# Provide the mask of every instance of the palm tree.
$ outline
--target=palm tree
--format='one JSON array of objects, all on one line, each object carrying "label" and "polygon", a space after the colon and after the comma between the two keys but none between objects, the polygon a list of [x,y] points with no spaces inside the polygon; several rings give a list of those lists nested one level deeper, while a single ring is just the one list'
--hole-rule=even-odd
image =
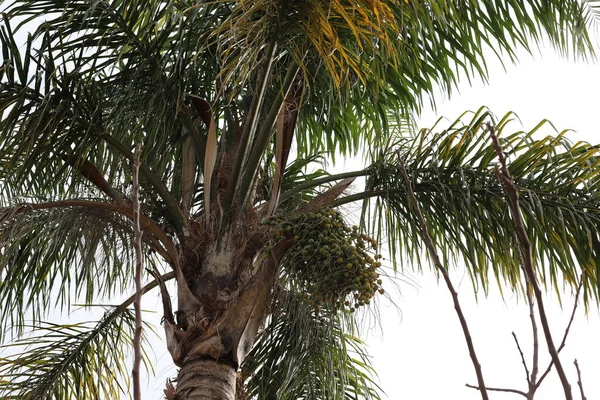
[{"label": "palm tree", "polygon": [[[290,1],[16,0],[5,8],[0,33],[2,43],[0,153],[0,290],[2,339],[34,345],[0,361],[0,391],[6,399],[117,398],[130,372],[122,362],[133,331],[132,297],[107,310],[102,319],[90,324],[58,324],[43,321],[50,310],[80,302],[90,305],[132,290],[133,265],[132,148],[141,144],[140,189],[144,254],[150,280],[144,290],[160,287],[167,346],[178,368],[177,399],[235,398],[272,399],[364,399],[379,398],[364,351],[354,332],[353,312],[383,293],[380,247],[386,241],[392,268],[418,259],[422,242],[399,167],[404,164],[432,235],[446,261],[463,257],[474,285],[487,287],[490,274],[515,289],[522,287],[516,246],[506,197],[491,168],[496,159],[485,125],[492,120],[508,154],[510,170],[522,194],[522,209],[535,250],[539,278],[552,285],[560,278],[576,285],[581,275],[586,299],[598,299],[600,199],[597,148],[583,143],[571,145],[561,137],[534,139],[534,132],[504,133],[510,115],[497,120],[484,109],[443,129],[414,132],[410,117],[435,90],[451,91],[460,79],[486,78],[486,48],[495,51],[498,57],[515,61],[515,49],[549,39],[560,51],[591,54],[586,28],[594,9],[572,0],[480,2],[376,0]],[[325,170],[326,161],[353,154],[368,149],[365,169],[332,175]],[[346,205],[363,204],[360,226],[349,227],[342,213]],[[177,295],[177,310],[173,311],[170,297]],[[175,292],[164,283],[173,278]]]}]

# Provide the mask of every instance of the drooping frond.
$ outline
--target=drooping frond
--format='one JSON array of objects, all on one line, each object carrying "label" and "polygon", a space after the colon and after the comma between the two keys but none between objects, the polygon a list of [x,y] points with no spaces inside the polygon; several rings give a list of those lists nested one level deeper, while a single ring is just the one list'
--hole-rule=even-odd
[{"label": "drooping frond", "polygon": [[597,40],[600,27],[600,1],[596,0],[583,0],[583,5],[585,12],[586,24],[592,32],[596,35]]},{"label": "drooping frond", "polygon": [[0,394],[4,399],[35,400],[62,400],[78,398],[82,400],[115,399],[127,393],[130,373],[126,358],[129,353],[135,324],[133,313],[126,310],[118,313],[109,312],[98,322],[66,324],[43,323],[35,327],[30,335],[23,336],[11,344],[3,346],[4,355],[0,360]]},{"label": "drooping frond", "polygon": [[[492,49],[500,59],[516,60],[515,48],[522,46],[527,49],[546,36],[561,51],[589,51],[589,41],[583,34],[585,25],[580,2],[559,2],[493,1],[462,2],[448,1],[378,1],[359,2],[338,0],[330,2],[307,0],[293,2],[289,7],[297,13],[297,19],[283,20],[282,29],[298,21],[302,28],[284,30],[299,33],[290,52],[300,59],[309,86],[301,113],[299,135],[299,149],[335,149],[344,153],[353,151],[359,143],[378,142],[403,115],[389,111],[420,109],[423,99],[440,90],[450,93],[461,79],[487,79],[488,50]],[[561,21],[559,29],[556,23],[557,15]]]},{"label": "drooping frond", "polygon": [[[205,111],[194,108],[192,98],[203,98],[212,108],[221,152],[232,149],[246,135],[246,144],[261,140],[242,157],[242,164],[251,159],[249,181],[258,169],[254,165],[269,148],[268,140],[283,97],[297,88],[298,126],[295,134],[299,156],[324,151],[345,154],[355,151],[360,144],[374,143],[420,106],[424,95],[455,87],[460,77],[487,77],[485,47],[514,59],[517,46],[528,48],[546,37],[561,50],[587,54],[590,49],[583,7],[578,0],[530,1],[429,2],[390,0],[321,2],[316,0],[289,1],[249,0],[208,2],[184,1],[42,1],[18,0],[5,7],[1,33],[4,65],[0,70],[0,111],[4,114],[0,128],[0,160],[9,170],[14,182],[53,191],[70,177],[59,157],[64,154],[84,157],[107,175],[111,184],[122,185],[128,181],[124,162],[135,142],[142,142],[145,184],[167,207],[170,221],[181,231],[181,148],[183,124],[194,140],[197,172],[202,171],[208,127],[198,122],[205,119]],[[23,45],[15,41],[36,17],[45,19]]]},{"label": "drooping frond", "polygon": [[29,317],[35,322],[42,320],[53,307],[68,308],[75,300],[90,304],[105,296],[112,296],[127,291],[132,278],[132,272],[127,266],[132,264],[133,257],[131,243],[132,228],[129,221],[113,213],[102,210],[78,207],[67,207],[16,213],[16,207],[0,209],[0,302],[4,305],[0,318],[0,325],[20,332],[23,327],[26,310],[30,312]]},{"label": "drooping frond", "polygon": [[281,400],[310,399],[355,400],[380,398],[376,385],[373,379],[374,372],[371,367],[362,342],[354,335],[352,317],[342,312],[316,308],[301,294],[280,288],[273,303],[273,313],[251,352],[242,367],[242,373],[247,380],[248,394],[251,398]]},{"label": "drooping frond", "polygon": [[544,283],[558,289],[560,280],[577,287],[579,276],[583,276],[584,299],[600,298],[600,190],[600,160],[597,147],[581,142],[573,144],[566,139],[563,132],[555,136],[538,137],[537,130],[548,124],[545,120],[529,132],[507,133],[514,115],[508,114],[498,121],[487,111],[481,110],[471,120],[459,119],[445,129],[422,130],[414,137],[400,139],[379,154],[379,161],[370,167],[365,192],[340,200],[340,203],[362,198],[376,198],[365,206],[367,228],[376,234],[386,234],[390,252],[399,255],[400,266],[411,261],[423,264],[422,242],[416,220],[410,210],[405,185],[399,169],[399,157],[405,164],[429,229],[446,264],[464,260],[475,285],[482,284],[486,290],[490,273],[513,288],[520,288],[522,282],[513,223],[505,193],[493,171],[497,161],[488,132],[488,122],[494,125],[508,159],[508,167],[519,190],[522,211],[533,248],[537,272]]},{"label": "drooping frond", "polygon": [[[172,24],[167,14],[174,12],[160,4],[136,3],[69,1],[64,2],[42,1],[11,4],[3,20],[2,40],[5,64],[1,71],[0,109],[3,114],[1,125],[0,155],[3,165],[0,176],[5,182],[4,189],[19,193],[34,191],[50,195],[82,193],[81,182],[89,183],[65,165],[64,157],[84,158],[105,174],[109,183],[122,190],[130,178],[131,149],[136,142],[144,144],[141,186],[166,205],[168,221],[181,231],[181,216],[177,206],[178,198],[171,193],[180,193],[180,188],[166,186],[170,182],[177,183],[176,177],[181,173],[175,164],[180,161],[181,120],[178,114],[185,90],[161,60],[161,44],[156,40],[168,40]],[[27,40],[25,50],[16,44],[10,22],[13,17],[47,18]],[[166,30],[166,37],[160,34],[159,25]]]}]

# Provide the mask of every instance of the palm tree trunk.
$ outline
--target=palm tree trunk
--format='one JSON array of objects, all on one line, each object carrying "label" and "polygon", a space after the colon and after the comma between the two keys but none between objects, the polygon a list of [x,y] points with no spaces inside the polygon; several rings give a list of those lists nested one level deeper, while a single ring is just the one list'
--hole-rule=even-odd
[{"label": "palm tree trunk", "polygon": [[190,360],[184,363],[179,372],[177,380],[177,400],[235,400],[236,390],[236,370],[231,364],[203,358]]}]

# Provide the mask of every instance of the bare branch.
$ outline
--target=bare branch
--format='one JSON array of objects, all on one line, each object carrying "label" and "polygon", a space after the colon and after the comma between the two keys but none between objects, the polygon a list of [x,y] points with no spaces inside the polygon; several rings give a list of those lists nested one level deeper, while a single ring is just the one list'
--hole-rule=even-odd
[{"label": "bare branch", "polygon": [[531,382],[531,376],[526,363],[523,353],[516,335],[513,330],[512,335],[513,337],[520,355],[522,363],[525,369],[527,382],[530,384]]},{"label": "bare branch", "polygon": [[[565,347],[567,338],[578,306],[579,298],[583,282],[583,276],[581,276],[579,285],[576,293],[574,306],[567,326],[564,333],[563,338],[557,352],[559,352]],[[545,378],[551,370],[553,365],[553,361],[551,361],[539,380],[536,385],[536,389],[539,387]]]},{"label": "bare branch", "polygon": [[[524,397],[528,397],[526,393],[519,390],[506,388],[500,388],[486,387],[486,390],[500,392],[505,392],[518,394]],[[479,387],[474,385],[466,384],[467,387],[475,389],[479,389]]]},{"label": "bare branch", "polygon": [[579,387],[580,391],[581,399],[583,400],[587,400],[587,399],[584,392],[581,377],[581,375],[577,359],[575,359],[574,362],[575,367],[576,367],[578,379],[577,383]]},{"label": "bare branch", "polygon": [[480,364],[477,357],[471,335],[469,331],[468,326],[460,305],[457,293],[450,279],[447,271],[441,262],[432,238],[429,233],[426,223],[413,190],[409,177],[402,159],[399,156],[399,162],[402,174],[407,188],[407,192],[411,203],[417,216],[422,236],[430,256],[433,261],[435,266],[441,273],[452,296],[454,306],[462,328],[476,374],[478,382],[478,388],[481,394],[483,400],[489,399]]},{"label": "bare branch", "polygon": [[519,193],[506,165],[506,159],[497,137],[493,126],[488,124],[491,138],[501,166],[494,171],[500,181],[503,185],[508,198],[517,236],[523,259],[523,267],[526,277],[527,282],[533,289],[537,302],[540,319],[543,329],[549,352],[556,367],[565,395],[565,400],[573,400],[570,385],[553,341],[543,301],[541,289],[539,288],[533,266],[531,246],[520,210],[519,201]]},{"label": "bare branch", "polygon": [[134,359],[132,372],[133,378],[133,382],[134,400],[141,400],[141,385],[140,380],[141,354],[141,344],[143,324],[141,308],[142,290],[142,278],[141,274],[143,266],[142,239],[142,232],[140,226],[139,179],[139,173],[141,149],[140,145],[136,144],[133,169],[133,192],[132,196],[133,210],[134,246],[136,255],[135,282],[136,289],[134,301],[135,319],[136,328],[133,340]]},{"label": "bare branch", "polygon": [[529,393],[532,398],[537,389],[536,382],[539,370],[539,340],[537,324],[535,317],[535,313],[534,300],[528,287],[526,293],[526,295],[528,300],[529,312],[532,327],[533,345],[532,370],[529,381]]}]

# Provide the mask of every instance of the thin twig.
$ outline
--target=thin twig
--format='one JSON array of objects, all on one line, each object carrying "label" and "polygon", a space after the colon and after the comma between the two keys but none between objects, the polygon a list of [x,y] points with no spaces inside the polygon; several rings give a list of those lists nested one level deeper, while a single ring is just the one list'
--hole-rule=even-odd
[{"label": "thin twig", "polygon": [[505,155],[500,145],[493,126],[488,123],[488,127],[495,151],[501,164],[501,168],[496,168],[495,172],[499,180],[504,186],[510,205],[511,212],[523,258],[523,266],[528,283],[533,289],[537,302],[540,319],[543,329],[549,352],[557,370],[564,392],[566,400],[573,400],[570,385],[553,341],[543,302],[542,293],[537,282],[533,266],[531,246],[520,210],[518,190],[507,168]]},{"label": "thin twig", "polygon": [[512,335],[513,337],[520,355],[522,363],[524,367],[528,384],[532,383],[531,382],[531,376],[526,363],[523,353],[516,335],[513,330]]},{"label": "thin twig", "polygon": [[[522,396],[527,397],[527,394],[524,392],[516,389],[502,388],[486,387],[486,390],[500,392],[505,392],[518,394]],[[466,384],[467,387],[475,389],[479,389],[479,387],[474,385]]]},{"label": "thin twig", "polygon": [[441,262],[432,238],[429,233],[425,220],[414,192],[409,177],[402,159],[399,156],[399,163],[405,182],[409,198],[412,205],[417,216],[422,236],[430,256],[433,261],[435,266],[441,273],[452,296],[455,309],[461,325],[476,374],[478,382],[478,388],[481,394],[483,400],[489,399],[480,364],[477,357],[472,339],[468,327],[467,322],[461,308],[457,293],[453,286],[446,269]]},{"label": "thin twig", "polygon": [[578,363],[577,359],[575,359],[574,362],[574,364],[576,368],[578,379],[577,383],[579,387],[580,391],[581,398],[582,400],[586,400],[587,399],[584,392],[581,378],[581,374]]},{"label": "thin twig", "polygon": [[527,287],[526,291],[526,295],[528,300],[529,312],[532,327],[533,345],[532,369],[529,381],[529,394],[532,399],[537,389],[536,382],[539,370],[539,340],[537,324],[535,317],[535,313],[534,300],[531,294],[530,287]]},{"label": "thin twig", "polygon": [[134,214],[133,222],[134,228],[134,244],[136,256],[135,281],[136,291],[134,300],[135,318],[135,323],[136,327],[133,340],[134,354],[134,359],[132,375],[133,375],[133,382],[134,400],[141,400],[141,387],[140,378],[141,356],[141,342],[143,325],[141,308],[142,288],[142,278],[141,276],[143,264],[142,257],[142,232],[140,226],[139,180],[139,173],[141,149],[140,145],[136,144],[134,157],[133,176],[133,202],[132,202]]},{"label": "thin twig", "polygon": [[[579,285],[576,293],[574,306],[567,326],[564,333],[562,340],[557,352],[560,353],[565,346],[567,338],[571,328],[578,305],[579,298],[583,282],[583,276],[581,276]],[[538,386],[539,387],[545,378],[551,370],[553,365],[553,361],[550,361],[548,366],[540,378],[536,385],[536,390]]]}]

